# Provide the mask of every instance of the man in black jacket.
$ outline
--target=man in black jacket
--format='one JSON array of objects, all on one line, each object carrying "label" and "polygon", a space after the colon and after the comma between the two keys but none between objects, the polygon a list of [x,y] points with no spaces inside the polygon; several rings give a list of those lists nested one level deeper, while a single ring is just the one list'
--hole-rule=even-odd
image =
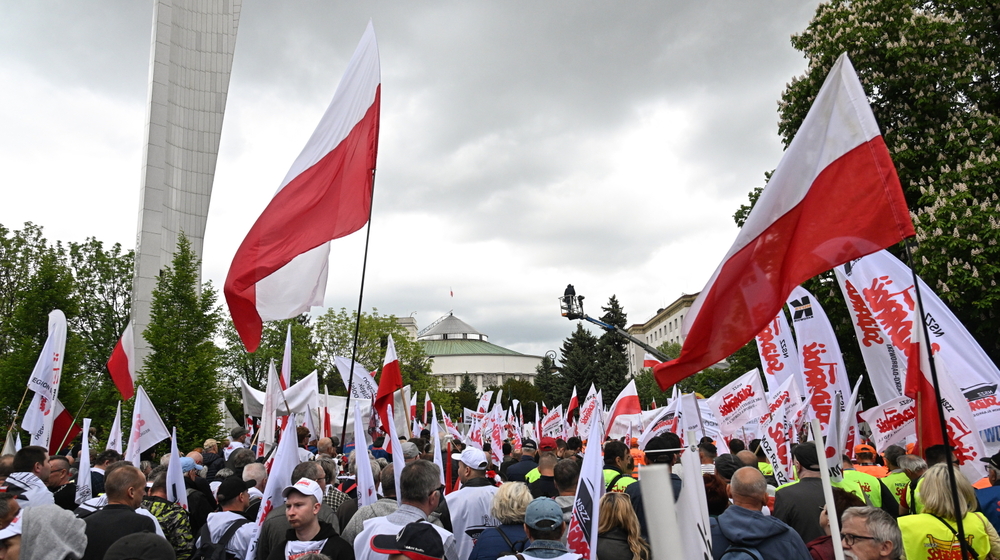
[{"label": "man in black jacket", "polygon": [[353,547],[340,537],[330,524],[320,521],[318,515],[322,504],[323,492],[318,482],[302,477],[297,482],[283,490],[282,494],[286,499],[286,517],[291,528],[287,531],[283,544],[271,550],[267,560],[288,560],[309,553],[320,553],[334,560],[354,560]]},{"label": "man in black jacket", "polygon": [[155,525],[151,519],[135,512],[140,505],[145,494],[146,482],[145,478],[137,468],[130,466],[124,466],[114,470],[106,477],[105,488],[109,503],[102,509],[84,518],[86,525],[87,547],[82,560],[101,560],[112,544],[124,536],[145,531],[155,533]]}]

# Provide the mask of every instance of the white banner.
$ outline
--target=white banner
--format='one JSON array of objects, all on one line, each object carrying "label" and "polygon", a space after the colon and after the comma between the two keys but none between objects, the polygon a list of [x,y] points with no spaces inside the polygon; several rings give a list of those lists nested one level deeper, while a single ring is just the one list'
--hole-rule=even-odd
[{"label": "white banner", "polygon": [[819,419],[824,432],[828,431],[833,404],[833,395],[839,390],[846,400],[851,390],[838,341],[826,314],[814,296],[800,286],[793,289],[787,300],[792,316],[798,346],[802,388],[807,392],[812,390],[811,411],[815,418]]},{"label": "white banner", "polygon": [[877,451],[881,453],[888,446],[902,442],[906,437],[915,435],[916,425],[916,409],[913,399],[902,395],[863,412],[861,416],[868,424],[872,434],[871,439]]},{"label": "white banner", "polygon": [[720,390],[706,400],[718,423],[721,434],[725,437],[731,436],[752,421],[756,423],[758,419],[766,415],[768,410],[765,392],[757,369],[753,369]]},{"label": "white banner", "polygon": [[138,386],[135,398],[129,442],[125,455],[125,460],[131,462],[138,468],[140,461],[140,454],[159,442],[170,437],[170,434],[142,386]]},{"label": "white banner", "polygon": [[75,503],[80,504],[92,498],[92,492],[90,470],[91,470],[89,433],[91,421],[91,418],[84,418],[82,435],[81,447],[79,458]]},{"label": "white banner", "polygon": [[562,405],[559,405],[546,414],[542,420],[541,427],[541,437],[559,437],[562,431]]},{"label": "white banner", "polygon": [[589,434],[590,430],[590,426],[601,413],[600,409],[603,405],[597,393],[590,392],[586,398],[580,410],[577,428],[578,433],[583,434]]},{"label": "white banner", "polygon": [[667,432],[677,432],[678,417],[677,410],[680,404],[679,399],[671,399],[671,402],[665,407],[661,407],[655,410],[656,414],[646,425],[638,443],[638,447],[642,450],[644,450],[650,439]]},{"label": "white banner", "polygon": [[117,410],[114,422],[109,432],[109,438],[105,449],[115,450],[118,454],[122,453],[122,442],[121,417],[121,401],[119,401],[117,405]]},{"label": "white banner", "polygon": [[470,425],[477,421],[482,420],[486,413],[474,411],[463,407],[463,423]]},{"label": "white banner", "polygon": [[801,375],[797,350],[783,310],[780,310],[777,315],[755,338],[758,351],[765,376],[766,388],[770,390],[782,384],[788,379],[798,379]]},{"label": "white banner", "polygon": [[[353,385],[350,389],[352,392],[352,399],[372,399],[378,394],[378,386],[372,374],[361,364],[355,361],[353,373]],[[349,388],[351,376],[351,359],[338,356],[335,356],[334,361],[346,389]]]},{"label": "white banner", "polygon": [[[707,559],[712,557],[712,541],[707,500],[698,452],[690,449],[681,455],[681,466],[685,483],[676,502],[678,511],[684,512],[676,518],[685,554],[677,557]],[[686,439],[696,441],[698,436],[694,431],[685,432]]]},{"label": "white banner", "polygon": [[[289,414],[288,408],[294,413],[304,415],[307,410],[315,409],[319,404],[320,397],[318,385],[318,374],[315,370],[283,392],[284,398],[279,397],[275,414],[282,416]],[[257,417],[262,416],[265,391],[259,391],[248,385],[245,380],[241,380],[245,415]],[[288,406],[284,406],[287,400]]]},{"label": "white banner", "polygon": [[493,391],[486,391],[481,397],[477,407],[477,412],[485,414],[488,410],[489,404],[493,394]]},{"label": "white banner", "polygon": [[49,314],[48,329],[48,336],[40,353],[28,382],[28,388],[49,400],[57,399],[63,365],[67,332],[66,318],[61,310],[56,309]]},{"label": "white banner", "polygon": [[792,441],[789,436],[789,424],[782,408],[777,408],[762,425],[763,436],[760,440],[761,449],[767,457],[772,467],[775,479],[779,486],[791,482],[793,473],[791,454],[791,445]]}]

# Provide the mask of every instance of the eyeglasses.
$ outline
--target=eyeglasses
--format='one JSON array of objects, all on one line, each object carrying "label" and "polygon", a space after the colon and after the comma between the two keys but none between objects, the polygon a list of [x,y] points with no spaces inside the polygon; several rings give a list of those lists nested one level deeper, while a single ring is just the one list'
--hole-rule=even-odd
[{"label": "eyeglasses", "polygon": [[842,533],[841,536],[842,541],[849,546],[854,546],[858,540],[877,540],[873,537],[868,536],[864,536],[848,533]]}]

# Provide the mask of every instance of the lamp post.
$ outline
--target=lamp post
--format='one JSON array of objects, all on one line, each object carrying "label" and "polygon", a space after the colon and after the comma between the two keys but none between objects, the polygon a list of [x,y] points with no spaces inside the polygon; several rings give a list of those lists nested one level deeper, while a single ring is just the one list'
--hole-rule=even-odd
[{"label": "lamp post", "polygon": [[559,298],[561,315],[571,320],[584,320],[596,325],[608,332],[614,332],[642,348],[662,362],[671,360],[657,349],[634,337],[624,330],[614,325],[608,324],[589,316],[584,312],[583,305],[584,296],[576,294],[574,286],[570,283],[565,290],[563,296]]}]

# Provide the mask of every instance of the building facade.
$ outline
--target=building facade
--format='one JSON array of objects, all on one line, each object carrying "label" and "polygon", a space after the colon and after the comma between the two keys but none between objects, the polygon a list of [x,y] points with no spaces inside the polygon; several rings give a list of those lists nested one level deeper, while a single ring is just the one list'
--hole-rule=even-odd
[{"label": "building facade", "polygon": [[[464,376],[468,375],[476,386],[477,392],[481,393],[489,386],[502,384],[509,379],[519,379],[534,383],[536,368],[542,361],[542,357],[523,354],[491,343],[486,335],[449,313],[418,332],[416,338],[422,345],[426,354],[432,359],[432,374],[440,379],[442,389],[455,391],[460,388]],[[412,318],[401,318],[399,322],[410,330]]]},{"label": "building facade", "polygon": [[[685,294],[664,308],[659,309],[654,316],[644,323],[631,325],[627,330],[631,335],[656,348],[665,343],[674,343],[683,344],[682,326],[684,317],[697,297],[697,294]],[[642,371],[644,358],[646,350],[631,342],[628,345],[629,369],[630,377],[634,377]]]},{"label": "building facade", "polygon": [[149,349],[142,335],[150,320],[152,292],[162,269],[170,265],[181,233],[188,237],[197,256],[201,256],[228,92],[235,44],[241,9],[241,0],[157,0],[154,7],[145,145],[143,155],[132,302],[132,313],[137,359],[140,367]]}]

